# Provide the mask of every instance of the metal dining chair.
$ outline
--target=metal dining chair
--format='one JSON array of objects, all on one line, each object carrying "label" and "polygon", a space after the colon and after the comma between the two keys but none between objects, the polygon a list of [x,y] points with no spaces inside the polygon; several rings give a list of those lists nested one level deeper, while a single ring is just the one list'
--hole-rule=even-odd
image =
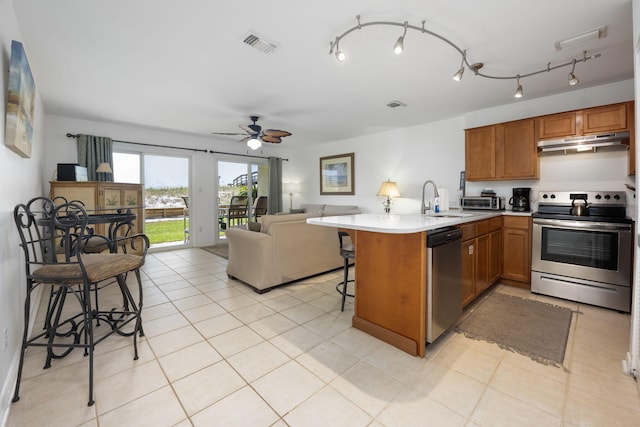
[{"label": "metal dining chair", "polygon": [[[138,234],[116,240],[117,253],[86,254],[82,248],[86,244],[88,216],[84,208],[78,203],[67,203],[57,206],[49,199],[39,197],[14,207],[14,220],[17,227],[25,262],[26,294],[24,306],[24,325],[17,379],[13,401],[19,400],[20,385],[26,350],[30,346],[46,347],[45,369],[50,367],[52,360],[64,357],[76,348],[81,348],[89,359],[89,406],[94,405],[93,384],[94,347],[112,334],[133,337],[134,360],[138,360],[137,336],[142,334],[141,312],[143,299],[140,269],[144,262],[150,242],[145,234]],[[127,303],[127,308],[97,309],[92,302],[91,293],[92,287],[103,281],[115,278]],[[41,286],[50,285],[54,290],[54,298],[46,313],[45,330],[31,334],[28,330],[32,313],[32,296]],[[125,276],[127,272],[134,272],[137,279],[137,302],[126,283]],[[100,329],[101,335],[95,338],[93,322],[98,320],[108,323],[109,327]],[[125,246],[131,248],[125,254],[120,249]],[[72,304],[75,299],[78,308]]]}]

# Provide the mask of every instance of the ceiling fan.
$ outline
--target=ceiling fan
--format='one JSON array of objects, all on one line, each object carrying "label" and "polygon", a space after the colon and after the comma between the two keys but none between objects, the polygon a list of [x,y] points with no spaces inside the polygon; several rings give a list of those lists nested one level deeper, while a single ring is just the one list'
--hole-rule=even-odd
[{"label": "ceiling fan", "polygon": [[249,147],[254,150],[258,149],[262,144],[262,142],[269,143],[281,143],[283,137],[292,135],[290,132],[281,130],[271,129],[262,129],[262,127],[256,123],[260,117],[256,116],[250,116],[250,120],[254,123],[247,125],[238,125],[245,132],[241,133],[235,133],[213,132],[214,135],[237,136],[243,136],[245,137],[238,142],[246,142]]}]

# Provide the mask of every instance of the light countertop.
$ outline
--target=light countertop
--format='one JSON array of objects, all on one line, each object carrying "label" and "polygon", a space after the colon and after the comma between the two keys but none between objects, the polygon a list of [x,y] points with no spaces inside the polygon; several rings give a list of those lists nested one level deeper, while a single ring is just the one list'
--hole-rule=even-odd
[{"label": "light countertop", "polygon": [[502,215],[501,211],[479,212],[458,212],[445,212],[441,214],[375,214],[369,213],[363,214],[307,218],[307,223],[315,225],[337,227],[349,229],[394,234],[404,234],[415,233],[489,218]]}]

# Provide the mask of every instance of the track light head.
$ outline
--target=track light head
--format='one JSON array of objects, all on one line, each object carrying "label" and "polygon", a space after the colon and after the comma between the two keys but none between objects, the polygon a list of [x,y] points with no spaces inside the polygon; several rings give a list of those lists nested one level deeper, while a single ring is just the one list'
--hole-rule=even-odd
[{"label": "track light head", "polygon": [[336,59],[340,62],[344,62],[346,59],[346,54],[345,52],[338,49],[336,49],[335,53]]},{"label": "track light head", "polygon": [[514,95],[515,98],[522,98],[523,96],[523,89],[519,81],[520,76],[519,75],[515,78],[517,78],[517,89]]},{"label": "track light head", "polygon": [[400,54],[403,52],[404,48],[404,36],[400,36],[396,42],[394,46],[393,50],[395,54]]},{"label": "track light head", "polygon": [[408,21],[404,21],[404,31],[402,35],[397,40],[394,46],[393,50],[395,54],[400,54],[403,52],[404,48],[404,38],[405,38],[408,26]]},{"label": "track light head", "polygon": [[579,79],[576,77],[574,73],[569,73],[568,80],[570,86],[573,86],[578,84],[579,83]]},{"label": "track light head", "polygon": [[463,53],[460,69],[454,74],[453,79],[456,81],[461,81],[464,73],[464,65],[466,57],[466,50],[464,50]]},{"label": "track light head", "polygon": [[568,75],[568,82],[570,86],[573,86],[578,84],[579,83],[579,79],[575,76],[574,72],[575,70],[576,61],[574,58],[573,63],[572,69],[571,71]]},{"label": "track light head", "polygon": [[457,81],[461,81],[463,76],[464,71],[464,67],[462,67],[454,74],[453,79],[453,80]]}]

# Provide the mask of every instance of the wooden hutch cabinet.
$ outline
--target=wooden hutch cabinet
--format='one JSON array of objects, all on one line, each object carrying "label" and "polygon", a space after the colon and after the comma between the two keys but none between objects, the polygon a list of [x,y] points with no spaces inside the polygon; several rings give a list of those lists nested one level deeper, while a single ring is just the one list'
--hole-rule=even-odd
[{"label": "wooden hutch cabinet", "polygon": [[[119,209],[129,209],[138,216],[133,225],[132,233],[144,233],[144,210],[143,189],[141,184],[131,184],[97,181],[84,182],[70,181],[52,181],[50,184],[50,198],[63,197],[69,201],[78,200],[82,202],[88,211],[99,211],[102,213],[109,213],[114,212]],[[96,233],[101,234],[105,234],[104,224],[98,224],[96,227]]]}]

